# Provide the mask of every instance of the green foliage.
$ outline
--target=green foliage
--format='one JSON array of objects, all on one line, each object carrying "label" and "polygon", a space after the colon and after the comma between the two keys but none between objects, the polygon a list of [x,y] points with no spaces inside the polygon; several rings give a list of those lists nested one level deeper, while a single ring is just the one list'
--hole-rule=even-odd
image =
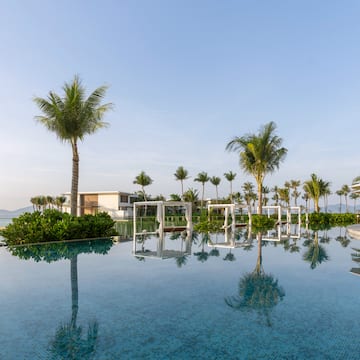
[{"label": "green foliage", "polygon": [[194,225],[194,231],[201,233],[212,233],[219,232],[221,228],[222,223],[221,221],[207,220],[203,220],[198,223]]},{"label": "green foliage", "polygon": [[264,231],[273,229],[275,226],[275,219],[271,217],[267,217],[266,215],[253,215],[252,218],[252,231],[256,232],[259,231]]},{"label": "green foliage", "polygon": [[[356,214],[350,213],[339,214],[337,213],[334,214],[330,213],[312,213],[308,215],[309,227],[313,230],[322,230],[329,229],[336,226],[345,226],[356,223]],[[304,225],[306,221],[306,217],[303,213],[301,220]]]},{"label": "green foliage", "polygon": [[85,240],[66,242],[63,241],[44,244],[34,244],[18,246],[9,245],[9,250],[11,254],[20,258],[20,259],[27,260],[31,259],[37,262],[44,261],[49,263],[65,259],[71,259],[80,254],[88,254],[92,253],[106,255],[113,245],[113,241],[110,238],[106,239]]},{"label": "green foliage", "polygon": [[67,213],[63,213],[54,209],[48,209],[42,213],[38,211],[31,213],[26,213],[17,218],[3,230],[0,233],[5,239],[6,245],[11,245],[28,244],[42,242],[50,242],[74,239],[79,239],[103,237],[108,237],[116,234],[114,227],[114,222],[107,213],[101,213],[94,215],[87,215],[75,217]]}]

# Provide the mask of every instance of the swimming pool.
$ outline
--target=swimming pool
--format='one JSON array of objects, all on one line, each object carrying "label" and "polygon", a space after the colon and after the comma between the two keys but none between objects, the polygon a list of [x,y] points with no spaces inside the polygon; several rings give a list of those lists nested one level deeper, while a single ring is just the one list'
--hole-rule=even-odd
[{"label": "swimming pool", "polygon": [[[136,243],[137,258],[133,253],[133,241],[116,243],[84,242],[58,247],[55,251],[50,248],[40,247],[31,252],[20,249],[15,257],[6,248],[0,248],[0,359],[59,359],[63,358],[98,359],[358,359],[360,349],[359,340],[360,278],[354,274],[359,266],[352,255],[357,253],[351,248],[360,248],[360,241],[346,237],[344,228],[335,228],[325,232],[303,234],[300,240],[262,241],[260,275],[254,280],[249,274],[256,274],[259,252],[257,238],[250,241],[245,237],[231,241],[220,234],[210,236],[210,243],[203,243],[201,234],[190,243],[179,234],[166,234],[160,245],[157,237]],[[243,297],[239,299],[239,281],[241,285]]]}]

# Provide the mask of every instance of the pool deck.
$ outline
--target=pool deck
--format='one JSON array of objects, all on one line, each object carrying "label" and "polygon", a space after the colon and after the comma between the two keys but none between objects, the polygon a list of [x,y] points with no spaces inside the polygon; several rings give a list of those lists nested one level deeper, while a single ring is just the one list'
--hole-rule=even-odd
[{"label": "pool deck", "polygon": [[360,224],[354,224],[356,225],[351,225],[347,227],[347,231],[348,235],[354,239],[360,240]]}]

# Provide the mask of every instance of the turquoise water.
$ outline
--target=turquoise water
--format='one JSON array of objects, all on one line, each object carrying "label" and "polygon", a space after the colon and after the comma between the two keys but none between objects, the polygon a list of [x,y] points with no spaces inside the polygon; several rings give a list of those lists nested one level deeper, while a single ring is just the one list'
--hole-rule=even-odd
[{"label": "turquoise water", "polygon": [[[360,332],[360,278],[349,271],[360,266],[351,255],[356,252],[351,248],[360,248],[360,240],[352,240],[345,235],[345,229],[336,228],[326,232],[303,234],[301,239],[292,239],[285,241],[262,241],[260,275],[254,283],[247,283],[245,300],[239,302],[239,281],[257,269],[259,249],[256,238],[249,242],[245,234],[225,243],[224,235],[212,235],[208,244],[202,242],[201,234],[191,243],[180,236],[168,233],[161,242],[155,237],[136,244],[137,258],[133,254],[133,242],[110,243],[88,242],[59,246],[55,249],[42,246],[31,249],[14,249],[18,256],[13,256],[7,248],[0,248],[0,359],[274,359],[359,359],[360,344],[357,336]],[[239,309],[229,306],[228,302],[242,305]],[[259,281],[265,288],[259,289]]]}]

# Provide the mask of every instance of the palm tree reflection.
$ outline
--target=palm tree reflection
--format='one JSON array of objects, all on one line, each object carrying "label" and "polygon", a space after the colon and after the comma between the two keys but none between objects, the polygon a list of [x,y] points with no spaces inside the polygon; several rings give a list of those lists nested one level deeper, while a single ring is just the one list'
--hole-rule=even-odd
[{"label": "palm tree reflection", "polygon": [[44,261],[49,263],[64,259],[69,259],[71,266],[70,270],[71,290],[71,319],[68,323],[62,324],[57,328],[54,339],[50,343],[49,350],[51,359],[61,359],[68,360],[83,359],[85,360],[93,358],[96,348],[98,332],[98,321],[92,321],[88,326],[88,330],[86,336],[82,337],[83,328],[77,325],[77,317],[79,308],[78,301],[78,276],[77,259],[79,254],[88,253],[107,254],[113,244],[111,239],[96,240],[76,242],[62,242],[43,245],[32,245],[17,247],[9,247],[10,252],[15,256],[25,260],[32,259],[37,262]]},{"label": "palm tree reflection", "polygon": [[311,269],[315,269],[318,265],[330,259],[329,258],[329,257],[324,246],[319,244],[319,238],[318,231],[314,231],[313,234],[313,239],[309,238],[305,240],[303,245],[307,247],[308,248],[304,254],[303,255],[303,260],[308,262],[310,263],[310,267]]},{"label": "palm tree reflection", "polygon": [[278,285],[278,280],[276,279],[270,274],[265,274],[262,264],[262,233],[257,233],[258,251],[257,262],[254,271],[246,274],[240,278],[239,284],[238,295],[232,296],[225,298],[225,301],[227,305],[234,309],[245,311],[256,311],[260,316],[265,318],[266,324],[267,326],[271,326],[271,322],[270,315],[271,311],[279,302],[283,300],[285,293],[282,287]]}]

